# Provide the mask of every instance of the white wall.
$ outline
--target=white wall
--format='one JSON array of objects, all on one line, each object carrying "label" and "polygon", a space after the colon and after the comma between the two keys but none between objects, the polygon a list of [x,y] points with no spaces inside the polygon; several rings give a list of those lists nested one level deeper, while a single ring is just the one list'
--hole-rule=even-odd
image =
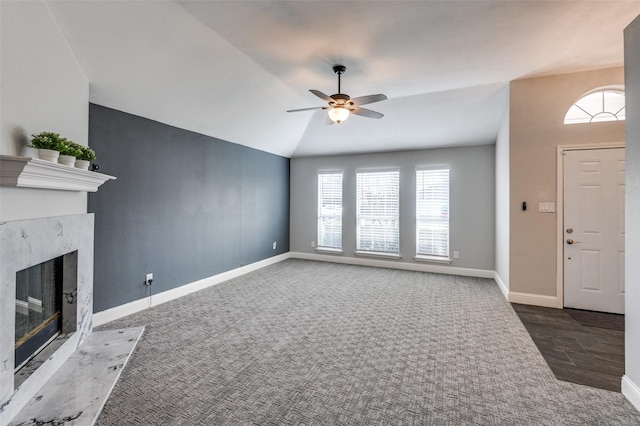
[{"label": "white wall", "polygon": [[[89,83],[45,3],[41,1],[1,1],[0,5],[1,33],[1,60],[0,155],[21,155],[23,147],[32,135],[44,131],[53,131],[83,145],[87,145],[88,125]],[[86,213],[86,193],[61,191],[0,187],[0,221],[73,214]]]},{"label": "white wall", "polygon": [[509,109],[505,107],[505,111],[499,131],[496,142],[495,152],[496,156],[495,163],[496,183],[495,192],[496,202],[495,213],[496,242],[495,265],[496,279],[504,292],[509,290],[509,263],[510,259],[509,252],[510,213],[509,172]]},{"label": "white wall", "polygon": [[317,174],[319,170],[343,170],[343,258],[353,258],[356,245],[356,170],[367,168],[400,168],[400,263],[415,263],[415,166],[450,165],[450,251],[460,251],[460,258],[452,261],[450,267],[469,268],[494,271],[494,245],[495,175],[494,168],[495,154],[493,145],[471,147],[339,156],[297,158],[291,159],[291,209],[290,248],[291,252],[315,253],[310,241],[317,241]]},{"label": "white wall", "polygon": [[640,16],[625,29],[625,72],[626,114],[626,210],[626,227],[625,302],[625,377],[623,381],[622,391],[640,411],[640,264],[637,260],[640,256],[640,97]]}]

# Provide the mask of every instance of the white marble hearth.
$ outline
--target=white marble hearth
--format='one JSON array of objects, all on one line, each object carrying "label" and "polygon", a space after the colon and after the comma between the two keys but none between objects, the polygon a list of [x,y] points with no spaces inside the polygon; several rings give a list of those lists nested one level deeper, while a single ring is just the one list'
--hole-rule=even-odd
[{"label": "white marble hearth", "polygon": [[[37,219],[0,222],[0,424],[4,425],[14,418],[17,414],[75,351],[91,332],[92,326],[93,295],[94,219],[93,213]],[[65,342],[27,379],[17,388],[14,383],[15,360],[14,355],[16,304],[16,272],[48,260],[77,251],[77,272],[74,297],[63,297],[63,332],[67,333]],[[73,312],[64,318],[65,310]]]},{"label": "white marble hearth", "polygon": [[11,421],[10,426],[46,425],[94,425],[105,403],[143,332],[144,326],[126,329],[93,332],[79,348],[29,402],[27,406]]}]

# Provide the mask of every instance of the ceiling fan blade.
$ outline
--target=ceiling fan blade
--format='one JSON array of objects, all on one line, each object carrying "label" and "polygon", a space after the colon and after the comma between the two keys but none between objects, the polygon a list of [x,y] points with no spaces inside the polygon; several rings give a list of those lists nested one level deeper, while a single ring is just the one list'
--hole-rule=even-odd
[{"label": "ceiling fan blade", "polygon": [[305,108],[299,109],[287,110],[287,112],[294,112],[305,111],[321,109],[327,109],[330,107],[321,106],[323,107],[315,107]]},{"label": "ceiling fan blade", "polygon": [[378,112],[363,108],[355,107],[357,108],[350,108],[350,112],[353,114],[363,116],[369,118],[373,118],[378,119],[383,118],[384,114]]},{"label": "ceiling fan blade", "polygon": [[311,94],[312,93],[321,99],[325,100],[327,102],[336,102],[334,99],[320,91],[314,89],[310,89]]},{"label": "ceiling fan blade", "polygon": [[358,106],[372,103],[382,101],[387,99],[387,96],[383,94],[375,94],[373,95],[369,95],[355,98],[350,101],[354,106]]}]

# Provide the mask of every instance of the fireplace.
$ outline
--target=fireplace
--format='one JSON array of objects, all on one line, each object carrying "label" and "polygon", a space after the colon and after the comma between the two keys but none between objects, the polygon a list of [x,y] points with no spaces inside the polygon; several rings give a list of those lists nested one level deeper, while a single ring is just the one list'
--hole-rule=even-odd
[{"label": "fireplace", "polygon": [[27,268],[16,273],[15,325],[15,371],[19,370],[60,334],[66,334],[75,331],[75,312],[70,307],[75,305],[62,304],[63,298],[69,300],[75,299],[77,292],[76,280],[77,272],[77,251],[75,251]]},{"label": "fireplace", "polygon": [[[94,214],[82,214],[36,219],[0,222],[0,424],[14,416],[36,393],[90,334],[93,305],[93,254]],[[60,334],[52,351],[40,365],[39,361],[25,381],[16,381],[14,375],[22,364],[54,337],[56,333]],[[51,284],[43,284],[43,278],[46,282],[52,274],[57,283],[51,292]]]}]

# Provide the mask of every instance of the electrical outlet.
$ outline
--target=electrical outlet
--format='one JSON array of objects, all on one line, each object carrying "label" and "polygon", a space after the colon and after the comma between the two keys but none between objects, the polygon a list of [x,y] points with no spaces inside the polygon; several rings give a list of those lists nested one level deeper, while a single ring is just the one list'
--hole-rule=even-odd
[{"label": "electrical outlet", "polygon": [[316,247],[316,243],[315,241],[311,241],[311,247],[314,248]]},{"label": "electrical outlet", "polygon": [[146,276],[145,281],[145,285],[150,286],[152,284],[153,278],[153,273],[147,273]]},{"label": "electrical outlet", "polygon": [[454,259],[459,259],[460,253],[459,255],[459,251],[454,251],[453,254]]},{"label": "electrical outlet", "polygon": [[275,240],[272,245],[273,249],[274,250],[275,250],[277,246],[277,242]]}]

